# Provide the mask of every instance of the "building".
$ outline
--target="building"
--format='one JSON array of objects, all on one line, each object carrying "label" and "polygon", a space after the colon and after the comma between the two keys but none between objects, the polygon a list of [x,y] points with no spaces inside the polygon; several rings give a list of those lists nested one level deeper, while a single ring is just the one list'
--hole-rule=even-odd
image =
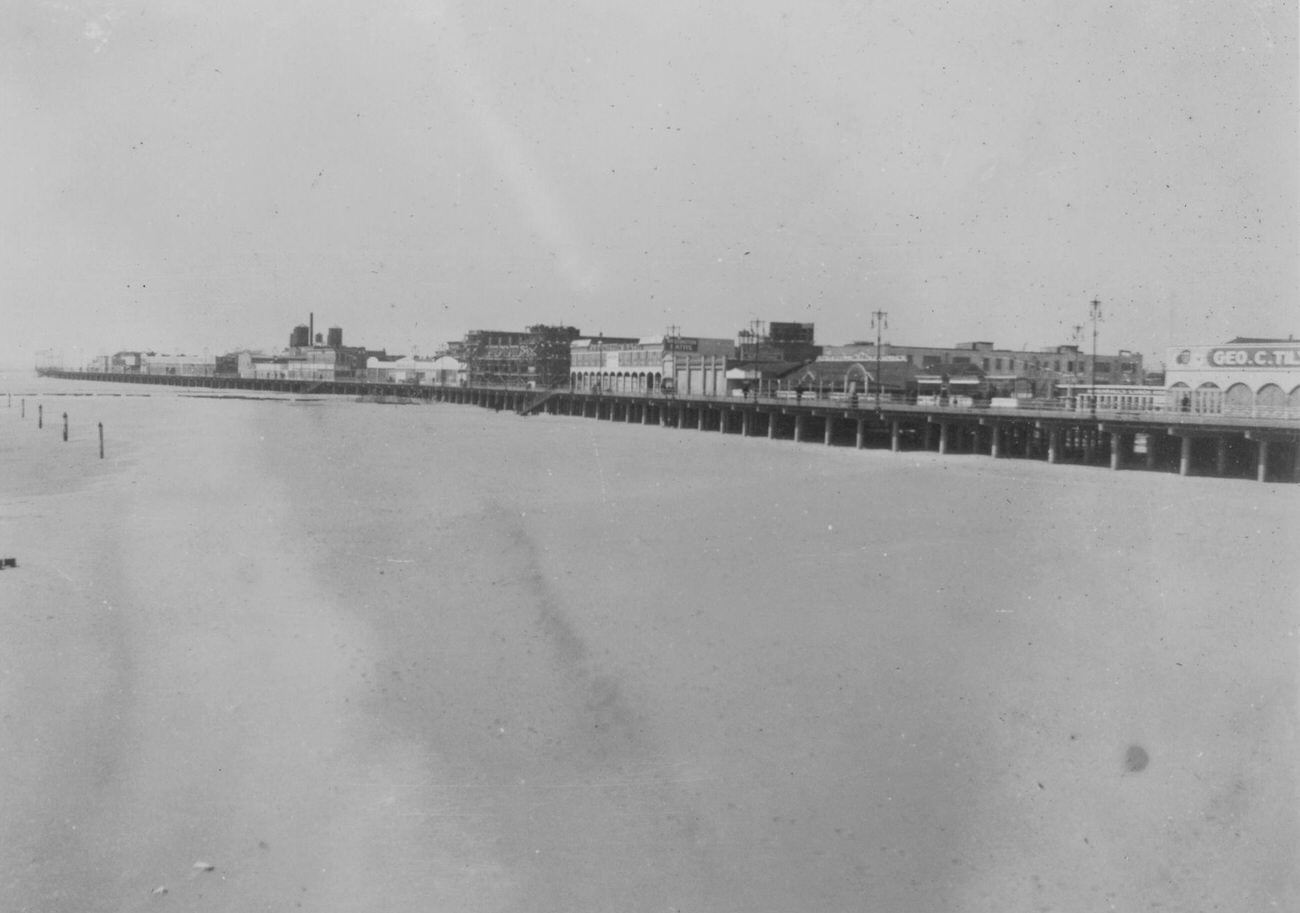
[{"label": "building", "polygon": [[793,373],[815,361],[823,351],[823,347],[815,344],[815,325],[811,323],[771,322],[753,321],[749,327],[741,330],[737,334],[733,364],[727,371],[728,389],[734,395],[769,395],[780,389]]},{"label": "building", "polygon": [[391,358],[372,355],[367,362],[366,379],[371,382],[404,384],[426,386],[461,386],[464,380],[464,366],[459,360],[445,355],[429,358],[408,357]]},{"label": "building", "polygon": [[1289,418],[1300,419],[1300,343],[1291,339],[1275,340],[1240,337],[1219,346],[1186,346],[1169,348],[1166,362],[1166,408],[1185,412],[1250,417]]},{"label": "building", "polygon": [[878,391],[884,396],[892,399],[915,392],[916,374],[909,360],[903,355],[887,354],[873,346],[864,348],[861,344],[823,347],[818,358],[787,375],[780,384],[783,390],[796,390],[800,388],[810,395],[828,395],[834,398],[873,395]]},{"label": "building", "polygon": [[629,393],[675,393],[683,395],[725,395],[727,388],[727,372],[735,348],[731,339],[691,337],[666,334],[640,338],[595,337],[575,340],[570,345],[570,385],[573,390],[588,392]]},{"label": "building", "polygon": [[199,356],[144,353],[140,355],[139,373],[151,375],[190,376],[213,376],[216,372],[216,359],[208,355]]},{"label": "building", "polygon": [[[1092,384],[1101,385],[1142,384],[1145,379],[1142,354],[1125,350],[1109,355],[1098,354],[1095,358],[1074,345],[1063,345],[1044,350],[1017,350],[999,349],[990,341],[960,342],[950,347],[882,345],[882,355],[902,356],[916,374],[919,395],[926,395],[930,388],[942,388],[945,375],[950,383],[955,376],[968,385],[977,376],[982,396],[1054,398],[1065,384]],[[871,361],[874,343],[866,341],[853,344]]]},{"label": "building", "polygon": [[454,353],[465,365],[467,381],[470,385],[528,388],[564,386],[569,380],[570,344],[580,337],[579,329],[567,326],[551,326],[538,324],[521,331],[471,330]]}]

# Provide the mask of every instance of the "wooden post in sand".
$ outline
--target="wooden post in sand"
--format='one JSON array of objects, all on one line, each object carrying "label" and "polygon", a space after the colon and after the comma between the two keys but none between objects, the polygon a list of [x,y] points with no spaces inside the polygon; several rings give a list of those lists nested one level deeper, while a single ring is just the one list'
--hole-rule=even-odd
[{"label": "wooden post in sand", "polygon": [[68,441],[68,416],[66,412],[62,413],[63,423],[63,441],[66,442]]},{"label": "wooden post in sand", "polygon": [[104,459],[104,445],[103,422],[98,423],[99,443],[99,455],[100,459]]},{"label": "wooden post in sand", "polygon": [[43,428],[43,404],[38,404],[38,428]]}]

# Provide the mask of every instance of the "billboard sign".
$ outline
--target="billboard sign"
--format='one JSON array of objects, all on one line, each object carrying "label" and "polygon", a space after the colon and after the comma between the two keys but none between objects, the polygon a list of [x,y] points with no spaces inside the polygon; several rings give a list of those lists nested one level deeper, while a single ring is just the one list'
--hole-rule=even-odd
[{"label": "billboard sign", "polygon": [[1174,370],[1300,370],[1300,343],[1285,342],[1268,344],[1243,344],[1208,347],[1189,347],[1171,350],[1170,368]]}]

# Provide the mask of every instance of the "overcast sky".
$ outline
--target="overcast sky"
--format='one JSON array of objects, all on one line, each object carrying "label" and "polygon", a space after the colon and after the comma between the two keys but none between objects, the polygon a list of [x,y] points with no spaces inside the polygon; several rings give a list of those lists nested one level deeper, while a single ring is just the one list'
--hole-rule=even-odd
[{"label": "overcast sky", "polygon": [[66,0],[9,4],[0,35],[3,170],[0,174],[0,361],[30,366],[35,350],[62,349],[66,361],[128,348],[195,353],[284,346],[295,323],[343,326],[345,343],[423,354],[471,329],[565,322],[590,333],[731,336],[754,319],[812,321],[823,344],[873,338],[871,311],[888,311],[887,341],[918,345],[984,340],[1015,348],[1064,344],[1101,299],[1100,350],[1134,349],[1161,360],[1165,346],[1300,332],[1297,198],[1297,11],[1295,2],[1095,2],[890,0],[849,2],[500,2]]}]

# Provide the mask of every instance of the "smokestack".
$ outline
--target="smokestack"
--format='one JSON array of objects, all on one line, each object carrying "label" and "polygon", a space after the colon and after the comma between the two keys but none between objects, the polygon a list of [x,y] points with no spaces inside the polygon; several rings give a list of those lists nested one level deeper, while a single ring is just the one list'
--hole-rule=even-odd
[{"label": "smokestack", "polygon": [[315,339],[314,328],[314,312],[309,312],[309,336],[310,344],[314,344]]}]

